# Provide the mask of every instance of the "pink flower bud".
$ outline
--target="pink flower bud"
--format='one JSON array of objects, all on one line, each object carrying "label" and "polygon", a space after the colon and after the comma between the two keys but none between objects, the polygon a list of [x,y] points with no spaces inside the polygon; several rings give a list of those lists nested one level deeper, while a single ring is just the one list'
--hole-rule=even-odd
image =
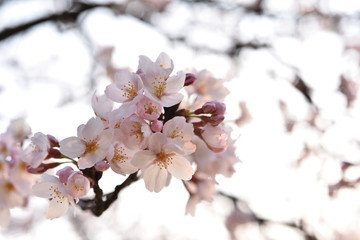
[{"label": "pink flower bud", "polygon": [[212,114],[216,111],[216,105],[214,101],[210,102],[208,102],[203,105],[202,107],[203,113],[207,113]]},{"label": "pink flower bud", "polygon": [[216,126],[220,124],[225,119],[224,115],[216,115],[212,117],[211,117],[209,121],[209,122],[212,126]]},{"label": "pink flower bud", "polygon": [[154,120],[151,125],[151,130],[155,132],[159,132],[161,131],[163,126],[163,122],[159,120]]},{"label": "pink flower bud", "polygon": [[62,154],[61,153],[58,149],[50,148],[47,156],[45,159],[56,158],[62,158]]},{"label": "pink flower bud", "polygon": [[74,199],[78,200],[79,197],[82,197],[86,195],[90,189],[90,183],[88,178],[84,176],[83,175],[80,171],[75,171],[77,172],[74,172],[69,176],[68,181],[66,187],[67,191]]},{"label": "pink flower bud", "polygon": [[215,110],[214,114],[219,115],[224,115],[226,110],[226,105],[224,103],[216,101],[214,101],[216,106],[216,110]]},{"label": "pink flower bud", "polygon": [[94,166],[97,171],[101,171],[102,172],[107,170],[107,168],[108,170],[110,166],[108,162],[103,160],[102,160],[98,162],[94,165]]},{"label": "pink flower bud", "polygon": [[197,79],[197,78],[194,74],[190,73],[186,73],[186,77],[185,79],[184,86],[187,86],[193,84]]},{"label": "pink flower bud", "polygon": [[202,107],[203,112],[206,113],[214,115],[224,115],[226,110],[226,105],[224,103],[216,101],[213,101],[205,103]]},{"label": "pink flower bud", "polygon": [[56,147],[60,147],[59,142],[54,136],[48,134],[46,135],[49,141],[50,145],[51,148]]},{"label": "pink flower bud", "polygon": [[68,167],[63,168],[58,171],[57,171],[56,175],[60,176],[59,177],[59,179],[63,184],[67,183],[69,177],[74,171],[71,167],[67,166]]}]

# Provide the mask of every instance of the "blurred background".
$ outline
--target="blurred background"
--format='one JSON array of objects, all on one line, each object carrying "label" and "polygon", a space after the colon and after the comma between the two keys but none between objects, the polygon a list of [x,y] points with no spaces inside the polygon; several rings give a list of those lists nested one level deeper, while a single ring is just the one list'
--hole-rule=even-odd
[{"label": "blurred background", "polygon": [[[360,78],[360,1],[352,0],[124,0],[115,1],[97,0],[90,1],[60,0],[0,0],[0,129],[3,133],[12,119],[23,117],[30,124],[33,133],[40,131],[61,139],[76,135],[76,128],[92,117],[91,98],[93,92],[103,93],[105,86],[111,82],[115,71],[121,67],[136,71],[139,55],[145,55],[154,61],[161,52],[166,52],[174,61],[176,71],[194,68],[199,71],[206,69],[219,79],[223,79],[230,93],[226,98],[227,110],[226,120],[232,128],[231,135],[236,141],[236,153],[241,161],[235,165],[236,172],[231,178],[219,177],[217,188],[219,192],[212,203],[203,202],[198,205],[195,217],[184,214],[188,195],[181,182],[173,180],[170,186],[157,194],[148,192],[141,180],[120,193],[118,201],[99,218],[77,209],[75,217],[70,211],[63,219],[45,220],[48,200],[32,197],[26,209],[11,209],[12,219],[9,227],[0,231],[0,239],[233,239],[355,240],[360,238],[360,104],[357,95]],[[104,191],[110,191],[125,178],[119,175],[105,174],[107,178],[100,180]]]}]

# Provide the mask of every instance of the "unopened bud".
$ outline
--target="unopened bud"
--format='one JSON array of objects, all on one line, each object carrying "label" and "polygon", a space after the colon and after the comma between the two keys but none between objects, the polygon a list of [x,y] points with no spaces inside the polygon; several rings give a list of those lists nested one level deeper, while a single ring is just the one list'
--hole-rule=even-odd
[{"label": "unopened bud", "polygon": [[209,121],[209,122],[212,126],[216,126],[220,124],[225,119],[224,115],[216,115],[212,117],[211,117]]},{"label": "unopened bud", "polygon": [[46,159],[55,158],[62,158],[63,155],[61,153],[58,149],[51,148],[48,150],[48,154],[46,158]]},{"label": "unopened bud", "polygon": [[226,105],[224,103],[216,101],[214,101],[216,106],[216,110],[215,110],[214,114],[219,115],[224,115],[226,110]]},{"label": "unopened bud", "polygon": [[59,180],[63,183],[67,183],[69,177],[74,171],[70,166],[66,166],[68,167],[65,167],[56,172],[56,176],[57,175],[59,176]]},{"label": "unopened bud", "polygon": [[151,125],[151,130],[155,132],[159,132],[161,131],[163,126],[163,122],[159,120],[154,120]]},{"label": "unopened bud", "polygon": [[47,134],[47,137],[49,141],[50,145],[52,148],[55,147],[60,147],[59,142],[54,136]]},{"label": "unopened bud", "polygon": [[202,108],[202,109],[204,113],[213,114],[216,110],[216,105],[214,101],[210,102],[208,102],[203,105]]},{"label": "unopened bud", "polygon": [[197,79],[197,78],[194,74],[190,73],[186,73],[186,77],[185,79],[184,86],[187,86],[193,84]]},{"label": "unopened bud", "polygon": [[102,172],[107,170],[107,168],[108,170],[110,166],[108,162],[104,160],[100,160],[102,161],[97,162],[94,166],[97,171],[101,171]]}]

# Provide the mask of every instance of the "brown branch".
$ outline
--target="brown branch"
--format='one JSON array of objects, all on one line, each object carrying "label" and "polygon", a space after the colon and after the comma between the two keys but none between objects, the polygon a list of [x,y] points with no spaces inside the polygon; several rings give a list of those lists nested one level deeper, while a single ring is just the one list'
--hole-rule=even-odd
[{"label": "brown branch", "polygon": [[[52,14],[47,16],[41,17],[32,21],[13,27],[6,28],[0,32],[0,41],[16,35],[22,32],[26,31],[35,26],[39,24],[51,21],[54,22],[61,22],[65,23],[72,22],[76,22],[79,16],[84,12],[95,8],[102,7],[112,8],[116,6],[113,4],[93,4],[76,1],[71,6],[68,10],[58,13]],[[119,7],[116,8],[119,9]]]},{"label": "brown branch", "polygon": [[98,182],[102,176],[102,172],[96,171],[95,168],[84,169],[84,174],[94,180],[93,187],[95,195],[94,199],[80,199],[78,205],[84,210],[89,210],[96,216],[100,216],[104,212],[116,201],[121,190],[127,187],[139,179],[137,175],[138,172],[129,175],[127,179],[121,184],[116,186],[113,192],[104,195],[102,190],[98,184]]},{"label": "brown branch", "polygon": [[301,219],[299,223],[291,222],[279,222],[261,217],[257,215],[257,214],[253,212],[246,202],[232,195],[220,191],[219,190],[218,195],[222,196],[228,199],[233,203],[234,209],[238,209],[238,203],[240,203],[246,206],[246,208],[250,211],[250,215],[248,217],[248,221],[256,222],[261,226],[265,224],[274,223],[280,224],[286,226],[299,230],[304,236],[306,240],[317,240],[318,238],[313,234],[308,232],[302,220]]}]

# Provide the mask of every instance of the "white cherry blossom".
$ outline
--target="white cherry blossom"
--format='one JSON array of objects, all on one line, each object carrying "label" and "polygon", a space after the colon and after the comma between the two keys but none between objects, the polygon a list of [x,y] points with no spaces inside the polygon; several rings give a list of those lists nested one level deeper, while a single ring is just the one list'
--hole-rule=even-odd
[{"label": "white cherry blossom", "polygon": [[142,96],[140,100],[137,102],[136,106],[136,112],[139,117],[144,119],[147,120],[154,120],[158,119],[161,114],[163,106],[158,102],[151,99],[146,96]]},{"label": "white cherry blossom", "polygon": [[184,151],[188,154],[192,153],[196,150],[196,145],[191,142],[192,139],[194,135],[194,129],[192,124],[191,123],[187,123],[185,118],[183,117],[178,116],[171,119],[164,124],[163,128],[163,132],[167,137],[171,139],[172,142],[178,145],[183,148]]},{"label": "white cherry blossom", "polygon": [[101,119],[97,117],[98,118],[91,118],[85,125],[83,124],[78,127],[78,137],[70,137],[65,139],[60,142],[60,149],[61,153],[69,157],[75,158],[79,156],[78,165],[81,170],[82,169],[93,167],[95,163],[104,159],[111,143],[112,137],[111,131],[109,129],[103,130],[104,127]]},{"label": "white cherry blossom", "polygon": [[123,143],[129,148],[135,149],[144,148],[147,146],[149,137],[150,137],[152,132],[150,128],[149,124],[135,114],[134,114],[127,118],[121,123],[120,130],[123,137]]},{"label": "white cherry blossom", "polygon": [[127,147],[123,144],[119,142],[115,142],[112,147],[110,147],[109,151],[106,157],[109,163],[112,170],[117,173],[123,175],[130,174],[135,172],[139,169],[131,163],[132,158],[137,151],[138,150],[134,150]]},{"label": "white cherry blossom", "polygon": [[68,193],[63,183],[57,178],[53,176],[47,174],[43,174],[42,177],[42,181],[41,181],[33,186],[33,194],[38,197],[47,198],[51,199],[47,213],[46,218],[48,219],[52,219],[60,217],[67,213],[69,204],[74,204],[74,199]]},{"label": "white cherry blossom", "polygon": [[104,120],[108,120],[109,116],[108,116],[111,111],[112,111],[113,107],[113,102],[105,95],[97,96],[95,91],[94,95],[93,93],[92,102],[92,106],[93,110],[97,116]]},{"label": "white cherry blossom", "polygon": [[149,149],[140,151],[134,155],[132,163],[137,167],[141,169],[143,174],[143,178],[147,189],[150,191],[160,192],[164,186],[168,185],[172,176],[184,180],[190,180],[194,172],[194,171],[188,159],[184,157],[185,152],[177,145],[169,143],[168,138],[164,134],[157,132],[152,135],[149,142]]},{"label": "white cherry blossom", "polygon": [[201,135],[203,139],[209,148],[213,151],[219,153],[219,152],[223,152],[227,149],[228,145],[227,143],[228,135],[222,127],[218,125],[219,126],[213,126],[209,123],[207,123],[204,127]]},{"label": "white cherry blossom", "polygon": [[48,155],[50,147],[50,143],[47,136],[40,132],[36,132],[32,138],[31,136],[31,142],[29,146],[25,149],[25,156],[24,161],[28,163],[33,167],[35,168],[39,166],[42,162]]},{"label": "white cherry blossom", "polygon": [[122,103],[129,102],[135,99],[137,96],[142,94],[143,83],[142,82],[141,78],[136,73],[132,73],[125,69],[123,69],[118,71],[115,75],[115,83],[113,83],[107,86],[105,92],[108,98],[116,102]]},{"label": "white cherry blossom", "polygon": [[152,62],[148,57],[144,56],[140,56],[138,73],[143,81],[145,89],[146,89],[145,94],[161,102],[163,106],[168,107],[172,106],[180,102],[183,98],[183,94],[179,93],[180,89],[182,89],[184,85],[185,77],[185,72],[181,71],[177,72],[177,74],[171,77],[170,75],[173,69],[173,65],[172,61],[165,53],[161,53],[156,61]]},{"label": "white cherry blossom", "polygon": [[84,176],[83,176],[82,172],[78,171],[74,171],[69,177],[66,186],[66,190],[69,195],[73,198],[75,199],[76,203],[79,201],[79,197],[81,197],[86,196],[90,189],[90,183],[88,178]]}]

